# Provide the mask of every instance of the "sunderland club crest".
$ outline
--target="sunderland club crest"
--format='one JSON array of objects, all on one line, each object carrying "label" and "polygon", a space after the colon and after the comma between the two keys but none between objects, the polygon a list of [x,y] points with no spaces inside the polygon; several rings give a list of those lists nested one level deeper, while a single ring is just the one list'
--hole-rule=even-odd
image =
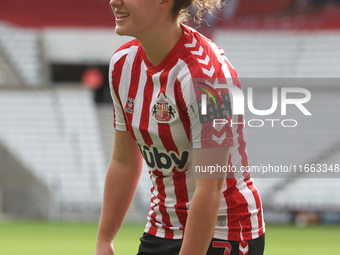
[{"label": "sunderland club crest", "polygon": [[127,99],[125,110],[126,108],[126,112],[133,114],[134,112],[134,99],[129,97]]},{"label": "sunderland club crest", "polygon": [[162,123],[168,123],[174,120],[176,116],[176,112],[177,113],[173,104],[165,97],[163,93],[161,93],[159,97],[156,99],[156,103],[153,106],[151,111],[152,115],[152,116],[157,122]]}]

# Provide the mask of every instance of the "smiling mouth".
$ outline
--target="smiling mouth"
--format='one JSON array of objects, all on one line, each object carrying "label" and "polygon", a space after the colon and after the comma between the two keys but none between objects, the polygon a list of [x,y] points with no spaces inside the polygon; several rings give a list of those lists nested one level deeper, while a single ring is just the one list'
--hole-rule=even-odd
[{"label": "smiling mouth", "polygon": [[115,15],[117,20],[121,20],[130,16],[129,14],[117,14]]}]

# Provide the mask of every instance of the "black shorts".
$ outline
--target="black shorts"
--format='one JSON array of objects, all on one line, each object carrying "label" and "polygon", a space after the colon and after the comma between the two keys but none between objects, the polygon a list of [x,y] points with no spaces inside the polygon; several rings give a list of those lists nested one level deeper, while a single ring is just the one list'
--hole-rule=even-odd
[{"label": "black shorts", "polygon": [[[219,239],[213,238],[210,244],[207,254],[208,255],[262,255],[264,251],[265,236],[263,234],[261,237],[251,240],[243,242],[221,240]],[[182,239],[175,239],[175,240],[156,237],[150,234],[144,233],[140,239],[141,243],[140,242],[139,250],[137,255],[178,255],[182,244]]]}]

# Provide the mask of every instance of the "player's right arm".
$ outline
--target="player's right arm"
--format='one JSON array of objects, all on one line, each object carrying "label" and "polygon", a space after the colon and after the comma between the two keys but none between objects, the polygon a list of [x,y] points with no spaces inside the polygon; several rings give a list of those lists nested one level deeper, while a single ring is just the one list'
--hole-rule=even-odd
[{"label": "player's right arm", "polygon": [[110,255],[114,254],[113,247],[113,241],[123,221],[133,199],[140,176],[143,164],[143,159],[136,143],[129,131],[120,131],[116,130],[114,144],[112,154],[108,168],[105,183],[103,203],[99,225],[97,243],[95,253],[95,255]]}]

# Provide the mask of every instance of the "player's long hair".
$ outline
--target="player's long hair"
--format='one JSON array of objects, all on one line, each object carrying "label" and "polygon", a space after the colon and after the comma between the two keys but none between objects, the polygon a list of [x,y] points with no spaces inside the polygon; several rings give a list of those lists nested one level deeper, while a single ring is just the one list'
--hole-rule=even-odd
[{"label": "player's long hair", "polygon": [[174,0],[173,10],[172,11],[173,17],[177,19],[178,18],[182,21],[186,20],[190,16],[188,11],[191,6],[195,6],[195,13],[193,18],[195,22],[196,23],[200,24],[202,21],[202,16],[206,10],[209,14],[213,14],[214,10],[222,8],[225,4],[227,0]]}]

